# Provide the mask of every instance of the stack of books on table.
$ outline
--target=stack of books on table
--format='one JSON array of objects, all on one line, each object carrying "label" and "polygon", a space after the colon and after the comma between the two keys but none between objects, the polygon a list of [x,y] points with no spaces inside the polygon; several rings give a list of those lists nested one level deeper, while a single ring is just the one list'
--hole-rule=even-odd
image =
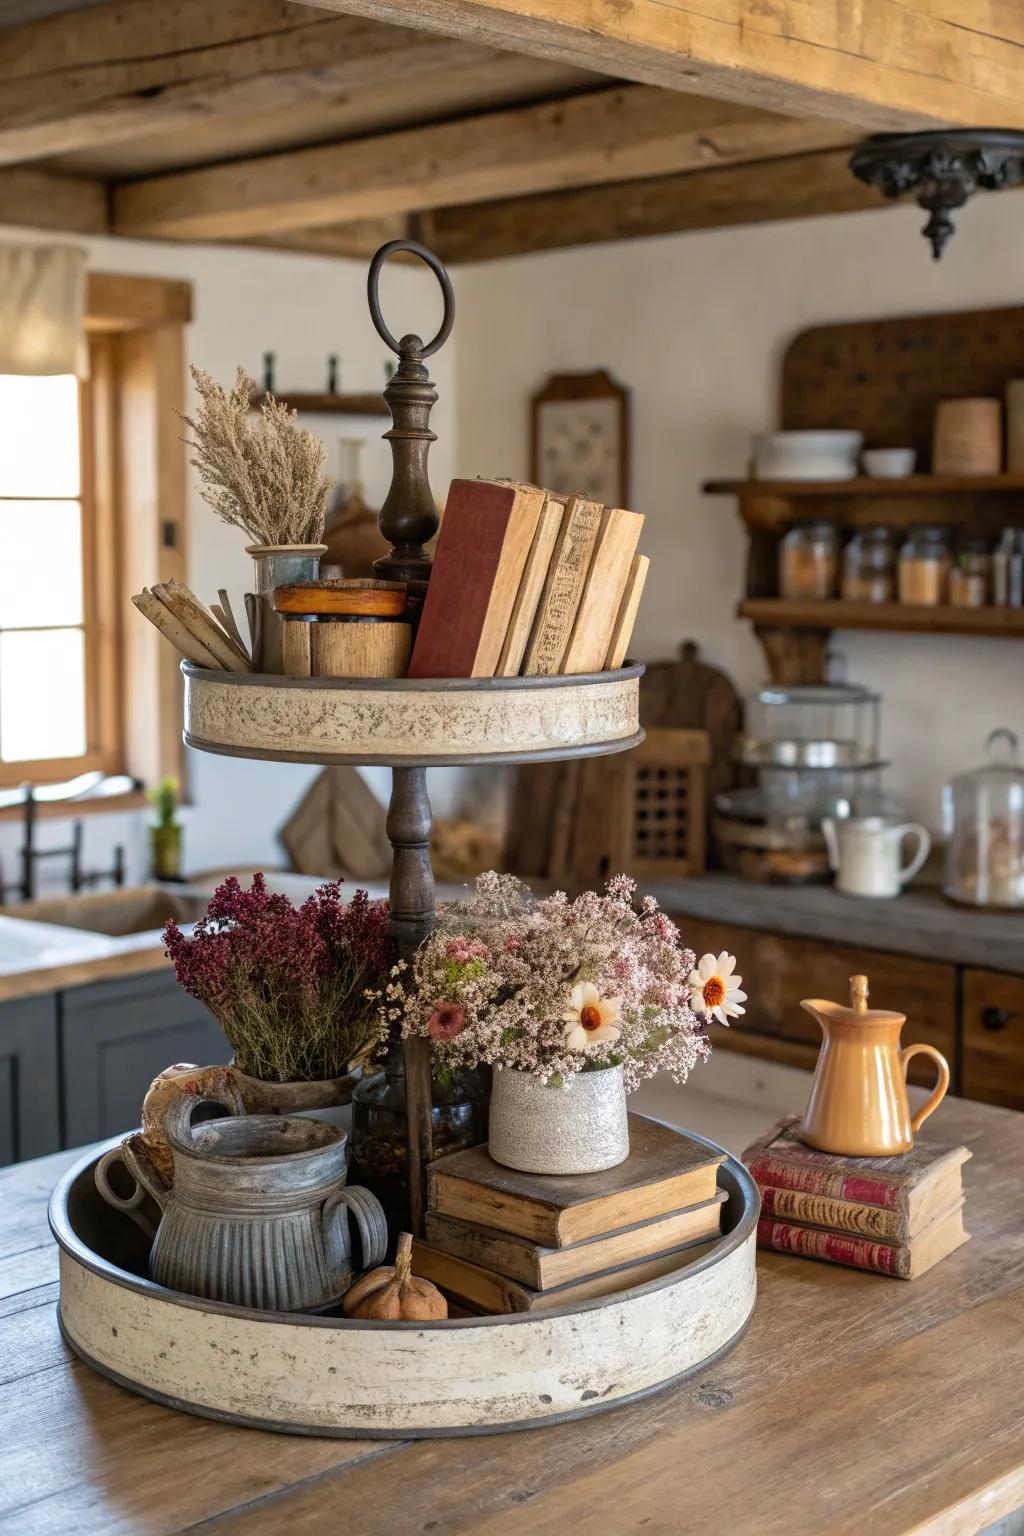
[{"label": "stack of books on table", "polygon": [[917,1278],[969,1239],[963,1225],[962,1167],[972,1154],[965,1147],[921,1142],[904,1154],[888,1157],[844,1157],[810,1148],[797,1137],[798,1116],[787,1116],[744,1152],[743,1159],[761,1191],[762,1209],[758,1227],[759,1247],[859,1268],[902,1279]]},{"label": "stack of books on table", "polygon": [[408,673],[413,678],[504,677],[591,673],[621,667],[632,632],[650,560],[636,553],[644,516],[631,510],[605,507],[580,495],[561,496],[514,481],[456,480],[449,493]]},{"label": "stack of books on table", "polygon": [[492,1161],[484,1145],[449,1155],[430,1164],[425,1241],[413,1244],[413,1273],[435,1283],[460,1311],[489,1314],[549,1308],[608,1295],[658,1278],[700,1258],[720,1232],[725,1193],[717,1188],[717,1168],[723,1157],[703,1143],[642,1116],[630,1115],[630,1154],[624,1163],[603,1172],[572,1177],[521,1173]]}]

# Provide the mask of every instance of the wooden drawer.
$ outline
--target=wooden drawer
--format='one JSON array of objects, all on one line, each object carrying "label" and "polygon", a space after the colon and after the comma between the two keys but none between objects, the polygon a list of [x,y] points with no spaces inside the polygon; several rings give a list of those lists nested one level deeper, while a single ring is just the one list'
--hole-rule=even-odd
[{"label": "wooden drawer", "polygon": [[963,980],[963,1092],[966,1097],[1020,1110],[1024,1108],[1024,978],[991,972],[965,970]]},{"label": "wooden drawer", "polygon": [[[907,1013],[903,1044],[926,1041],[944,1053],[953,1071],[956,1010],[956,979],[954,966],[680,916],[676,918],[682,937],[697,955],[725,950],[735,955],[748,999],[746,1014],[727,1030],[712,1028],[712,1044],[796,1066],[814,1067],[821,1034],[814,1020],[799,1006],[801,998],[815,996],[842,1002],[849,998],[849,976],[860,973],[869,975],[872,1004]],[[934,1065],[923,1060],[911,1063],[910,1080],[930,1086],[935,1080]],[[1022,990],[1022,1033],[1024,1040],[1024,994]]]}]

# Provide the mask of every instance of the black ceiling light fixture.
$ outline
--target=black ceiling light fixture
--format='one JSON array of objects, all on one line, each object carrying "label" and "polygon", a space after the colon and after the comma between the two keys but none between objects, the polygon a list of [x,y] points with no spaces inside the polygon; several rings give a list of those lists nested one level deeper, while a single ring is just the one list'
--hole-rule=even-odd
[{"label": "black ceiling light fixture", "polygon": [[906,133],[884,133],[871,136],[852,153],[849,166],[855,176],[891,199],[911,193],[918,204],[930,214],[923,232],[931,245],[934,259],[939,259],[956,227],[951,216],[976,190],[999,190],[1024,183],[1024,132],[998,129],[951,129]]}]

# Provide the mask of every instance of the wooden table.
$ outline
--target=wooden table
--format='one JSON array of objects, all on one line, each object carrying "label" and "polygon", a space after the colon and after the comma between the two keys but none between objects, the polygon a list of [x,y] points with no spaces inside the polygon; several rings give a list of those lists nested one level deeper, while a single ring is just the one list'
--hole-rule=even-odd
[{"label": "wooden table", "polygon": [[907,1284],[779,1255],[759,1255],[760,1298],[748,1333],[732,1354],[695,1379],[642,1403],[569,1425],[488,1437],[381,1443],[276,1436],[177,1414],[114,1387],[74,1359],[58,1337],[56,1253],[44,1220],[50,1186],[78,1153],[63,1153],[0,1173],[0,1532],[10,1536],[62,1533],[145,1536],[182,1531],[398,1536],[435,1532],[440,1536],[627,1536],[784,1536],[967,1536],[1024,1504],[1024,1115],[970,1103],[949,1100],[937,1116],[936,1139],[965,1142],[975,1155],[965,1168],[970,1243],[920,1280]]}]

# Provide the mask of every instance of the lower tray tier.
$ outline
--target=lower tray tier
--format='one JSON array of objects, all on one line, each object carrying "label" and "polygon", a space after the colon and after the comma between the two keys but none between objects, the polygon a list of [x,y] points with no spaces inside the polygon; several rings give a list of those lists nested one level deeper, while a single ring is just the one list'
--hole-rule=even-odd
[{"label": "lower tray tier", "polygon": [[265,674],[235,674],[201,668],[185,662],[185,741],[197,749],[233,756],[280,761],[426,766],[459,763],[508,763],[562,759],[623,751],[644,739],[639,726],[639,665],[597,674],[499,679],[298,679]]},{"label": "lower tray tier", "polygon": [[430,1323],[387,1323],[254,1311],[172,1292],[145,1278],[145,1242],[131,1221],[105,1204],[94,1187],[94,1169],[105,1148],[91,1151],[58,1185],[50,1202],[50,1223],[60,1249],[60,1324],[65,1339],[80,1358],[113,1381],[156,1401],[200,1415],[282,1432],[380,1439],[495,1432],[580,1417],[642,1398],[705,1367],[739,1340],[754,1306],[758,1191],[744,1167],[728,1155],[718,1173],[726,1193],[723,1236],[702,1259],[669,1275],[615,1295],[548,1311]]}]

